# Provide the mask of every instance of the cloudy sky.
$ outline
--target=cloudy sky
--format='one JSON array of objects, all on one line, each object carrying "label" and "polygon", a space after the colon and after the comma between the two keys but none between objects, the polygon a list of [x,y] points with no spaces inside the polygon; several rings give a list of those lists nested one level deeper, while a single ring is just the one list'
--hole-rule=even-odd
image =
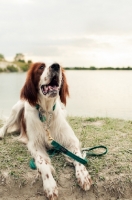
[{"label": "cloudy sky", "polygon": [[91,66],[102,67],[106,66],[121,67],[132,66],[132,0],[0,0],[0,52],[4,55],[7,60],[13,60],[16,53],[24,53],[26,60],[30,59],[35,62],[37,61],[52,62],[59,62],[63,66],[83,66],[87,67]]}]

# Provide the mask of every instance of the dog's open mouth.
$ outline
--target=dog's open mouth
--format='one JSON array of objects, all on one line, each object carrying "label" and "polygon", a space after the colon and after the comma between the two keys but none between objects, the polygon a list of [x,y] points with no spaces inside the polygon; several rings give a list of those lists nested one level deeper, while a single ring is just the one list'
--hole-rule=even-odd
[{"label": "dog's open mouth", "polygon": [[59,80],[58,76],[54,76],[51,81],[48,85],[42,85],[41,88],[43,94],[45,95],[51,93],[52,93],[56,94],[59,89]]}]

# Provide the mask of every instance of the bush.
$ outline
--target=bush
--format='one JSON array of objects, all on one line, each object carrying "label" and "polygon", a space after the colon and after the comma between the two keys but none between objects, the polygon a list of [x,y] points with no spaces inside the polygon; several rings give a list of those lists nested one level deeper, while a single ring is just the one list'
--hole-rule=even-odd
[{"label": "bush", "polygon": [[32,60],[28,60],[28,62],[26,63],[31,64],[32,62]]},{"label": "bush", "polygon": [[29,67],[29,65],[27,64],[23,65],[22,66],[21,64],[20,69],[25,72],[28,71]]},{"label": "bush", "polygon": [[11,66],[7,66],[6,69],[11,72],[18,72],[18,68],[17,68],[12,65]]},{"label": "bush", "polygon": [[4,69],[0,68],[0,72],[3,72],[3,70]]},{"label": "bush", "polygon": [[0,60],[5,60],[4,56],[2,55],[4,54],[0,54]]},{"label": "bush", "polygon": [[25,62],[25,60],[23,60],[19,59],[18,62],[26,63]]}]

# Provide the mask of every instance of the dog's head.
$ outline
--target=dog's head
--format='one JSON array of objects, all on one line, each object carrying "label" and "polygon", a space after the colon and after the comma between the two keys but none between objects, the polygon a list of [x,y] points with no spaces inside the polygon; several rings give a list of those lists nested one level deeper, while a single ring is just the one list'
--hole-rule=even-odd
[{"label": "dog's head", "polygon": [[32,64],[28,72],[26,81],[21,91],[21,99],[27,100],[32,106],[35,106],[39,101],[39,96],[43,97],[44,98],[55,98],[58,96],[60,96],[60,101],[66,105],[66,98],[69,94],[68,86],[66,78],[64,71],[64,69],[57,63],[52,64],[51,66],[47,66],[43,63],[35,63],[33,64]]}]

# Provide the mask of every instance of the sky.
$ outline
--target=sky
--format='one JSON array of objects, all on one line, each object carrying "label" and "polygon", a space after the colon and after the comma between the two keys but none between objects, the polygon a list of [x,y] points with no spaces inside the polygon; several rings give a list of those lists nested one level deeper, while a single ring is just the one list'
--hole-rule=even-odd
[{"label": "sky", "polygon": [[66,67],[72,67],[79,66],[88,67],[92,66],[101,67],[123,67],[132,66],[132,0],[0,0],[0,53],[3,54],[6,60],[12,61],[17,53],[21,53],[25,55],[25,60],[31,60],[35,62],[41,61],[46,63],[57,62]]}]

